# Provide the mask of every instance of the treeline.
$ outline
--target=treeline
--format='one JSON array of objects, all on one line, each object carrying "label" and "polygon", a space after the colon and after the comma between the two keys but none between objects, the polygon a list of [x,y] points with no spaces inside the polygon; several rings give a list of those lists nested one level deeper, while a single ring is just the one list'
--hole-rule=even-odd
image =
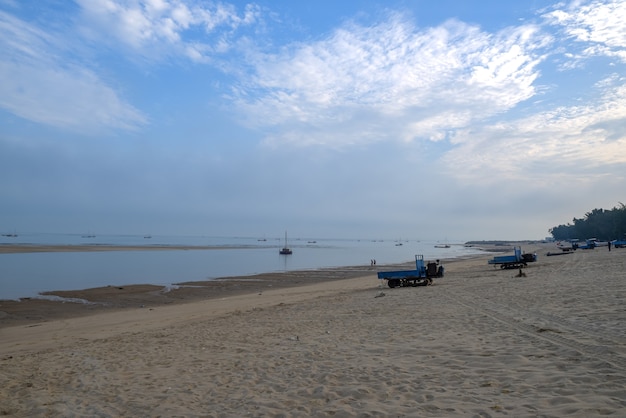
[{"label": "treeline", "polygon": [[573,218],[573,224],[560,225],[549,229],[549,231],[555,240],[581,239],[585,239],[594,237],[600,240],[605,240],[622,239],[626,238],[626,206],[620,202],[620,206],[609,210],[599,209],[594,209],[590,212],[586,213],[584,218]]}]

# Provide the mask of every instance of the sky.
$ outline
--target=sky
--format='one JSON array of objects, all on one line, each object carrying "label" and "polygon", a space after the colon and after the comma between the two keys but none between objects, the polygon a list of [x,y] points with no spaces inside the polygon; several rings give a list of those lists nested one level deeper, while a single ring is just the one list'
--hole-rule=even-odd
[{"label": "sky", "polygon": [[626,2],[609,0],[527,1],[475,0],[380,0],[299,2],[288,0],[262,0],[255,2],[195,0],[0,0],[0,233],[13,232],[237,236],[300,237],[460,240],[520,240],[545,238],[551,227],[570,222],[595,208],[611,209],[626,201]]}]

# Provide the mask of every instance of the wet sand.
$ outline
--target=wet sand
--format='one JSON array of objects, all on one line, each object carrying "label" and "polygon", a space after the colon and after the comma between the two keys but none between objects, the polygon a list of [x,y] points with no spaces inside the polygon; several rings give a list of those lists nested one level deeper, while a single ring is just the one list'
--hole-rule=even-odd
[{"label": "wet sand", "polygon": [[119,286],[109,286],[78,290],[43,292],[44,296],[55,296],[62,299],[58,301],[35,298],[24,298],[20,300],[0,300],[0,328],[17,325],[26,325],[38,322],[69,318],[123,309],[144,308],[152,308],[215,299],[220,299],[247,294],[255,294],[274,289],[302,286],[357,277],[374,274],[375,270],[369,267],[344,267],[328,269],[261,274],[252,276],[234,277],[204,281],[182,282],[171,288],[160,286],[143,284]]}]

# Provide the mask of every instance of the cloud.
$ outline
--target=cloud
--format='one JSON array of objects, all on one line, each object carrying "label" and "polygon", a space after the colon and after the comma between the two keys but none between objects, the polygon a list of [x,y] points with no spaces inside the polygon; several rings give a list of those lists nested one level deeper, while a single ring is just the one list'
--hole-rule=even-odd
[{"label": "cloud", "polygon": [[[552,185],[564,179],[586,181],[607,177],[607,171],[626,163],[624,127],[626,103],[625,79],[615,73],[593,85],[585,102],[562,102],[535,107],[528,99],[551,93],[540,81],[540,69],[550,56],[561,51],[552,49],[557,39],[539,26],[528,23],[489,34],[476,26],[453,20],[432,28],[416,28],[401,14],[394,14],[378,24],[367,27],[351,22],[313,43],[292,44],[279,53],[256,56],[254,77],[233,94],[249,125],[266,132],[266,144],[320,145],[326,147],[345,148],[378,142],[431,143],[444,142],[436,157],[450,176],[466,184],[476,181],[492,184],[534,179],[541,188],[545,177],[554,175]],[[619,12],[617,4],[609,3],[599,13],[608,20],[604,25],[596,24],[592,38],[618,48],[619,32],[608,12]],[[582,17],[594,5],[570,10]]]},{"label": "cloud", "polygon": [[[485,33],[477,27],[453,20],[436,27],[419,29],[413,26],[408,19],[399,14],[394,14],[379,24],[369,27],[349,22],[325,38],[309,44],[294,44],[277,54],[257,55],[255,63],[255,73],[251,83],[243,84],[234,93],[234,98],[251,126],[268,130],[268,142],[293,142],[306,145],[317,144],[340,146],[384,140],[412,141],[418,139],[440,140],[447,137],[450,131],[466,127],[473,122],[504,112],[536,94],[534,83],[538,76],[537,66],[544,58],[538,51],[550,42],[551,38],[532,25],[509,28],[495,34]],[[278,134],[279,128],[287,133]]]},{"label": "cloud", "polygon": [[502,181],[515,180],[533,181],[537,187],[549,177],[585,182],[604,177],[614,168],[626,163],[626,134],[623,128],[626,124],[626,85],[624,76],[614,75],[596,84],[601,94],[592,102],[580,105],[558,107],[553,110],[506,122],[502,121],[491,125],[479,126],[458,133],[455,139],[457,146],[442,159],[450,171],[456,167],[464,167],[457,175],[459,178],[491,184]]},{"label": "cloud", "polygon": [[210,60],[212,55],[230,50],[236,31],[245,27],[252,26],[261,19],[261,10],[253,4],[247,4],[240,13],[235,6],[228,3],[173,0],[77,0],[82,9],[84,21],[83,31],[99,42],[110,42],[112,37],[117,44],[128,47],[135,53],[151,59],[159,59],[171,55],[185,56],[193,61],[201,62]]},{"label": "cloud", "polygon": [[584,45],[580,54],[571,54],[571,58],[583,59],[592,56],[606,56],[615,57],[626,63],[626,23],[626,3],[620,0],[573,2],[567,7],[557,9],[543,15],[548,23],[562,28],[567,37],[571,38]]},{"label": "cloud", "polygon": [[110,87],[92,71],[80,63],[67,58],[59,58],[65,52],[63,39],[44,31],[10,15],[0,12],[0,46],[3,53],[0,59],[0,107],[22,118],[39,123],[83,132],[101,128],[134,129],[146,121],[145,117],[136,109],[127,103]]}]

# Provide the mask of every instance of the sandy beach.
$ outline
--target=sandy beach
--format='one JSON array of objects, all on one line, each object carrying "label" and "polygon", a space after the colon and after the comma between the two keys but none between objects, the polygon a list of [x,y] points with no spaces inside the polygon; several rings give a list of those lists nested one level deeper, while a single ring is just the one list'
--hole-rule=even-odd
[{"label": "sandy beach", "polygon": [[138,286],[63,293],[64,297],[96,298],[94,305],[29,301],[20,308],[0,302],[0,416],[197,417],[311,417],[564,417],[626,416],[626,250],[601,248],[546,258],[545,254],[555,247],[539,244],[522,248],[537,253],[540,259],[523,270],[526,277],[516,277],[518,270],[502,270],[486,264],[491,255],[445,263],[446,276],[428,287],[390,288],[381,286],[374,269],[358,268],[239,278],[179,289],[167,295],[154,288]]}]

